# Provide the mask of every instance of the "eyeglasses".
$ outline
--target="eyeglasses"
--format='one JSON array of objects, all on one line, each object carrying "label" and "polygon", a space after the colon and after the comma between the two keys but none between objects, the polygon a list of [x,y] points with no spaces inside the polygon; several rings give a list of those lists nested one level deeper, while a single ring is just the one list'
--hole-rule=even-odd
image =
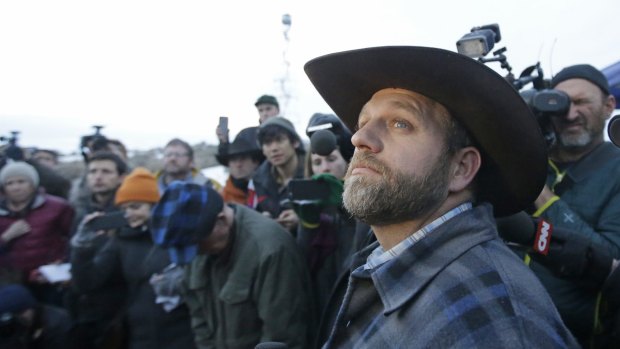
[{"label": "eyeglasses", "polygon": [[166,158],[173,158],[173,157],[177,158],[189,156],[189,154],[188,153],[174,152],[168,152],[170,153],[165,153],[164,156]]}]

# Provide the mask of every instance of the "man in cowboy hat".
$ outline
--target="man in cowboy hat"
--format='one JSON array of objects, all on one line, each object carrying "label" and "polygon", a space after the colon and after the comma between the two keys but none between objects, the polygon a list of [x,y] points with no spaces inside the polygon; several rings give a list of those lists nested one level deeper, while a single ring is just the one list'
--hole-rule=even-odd
[{"label": "man in cowboy hat", "polygon": [[229,168],[229,176],[221,192],[223,198],[225,202],[231,202],[245,204],[247,200],[248,192],[248,185],[249,181],[265,158],[257,142],[257,135],[258,127],[248,127],[239,132],[232,143],[227,147],[218,149],[219,153],[215,155],[219,163]]},{"label": "man in cowboy hat", "polygon": [[546,159],[545,144],[535,119],[516,91],[500,76],[482,64],[467,57],[440,49],[417,47],[377,47],[325,55],[308,62],[304,68],[311,81],[325,100],[355,133],[352,139],[356,149],[347,173],[343,198],[346,209],[354,216],[371,226],[378,241],[361,251],[353,258],[348,286],[324,347],[409,347],[413,348],[474,347],[577,347],[576,343],[560,319],[547,293],[532,273],[498,238],[494,217],[516,212],[535,200],[544,183]]}]

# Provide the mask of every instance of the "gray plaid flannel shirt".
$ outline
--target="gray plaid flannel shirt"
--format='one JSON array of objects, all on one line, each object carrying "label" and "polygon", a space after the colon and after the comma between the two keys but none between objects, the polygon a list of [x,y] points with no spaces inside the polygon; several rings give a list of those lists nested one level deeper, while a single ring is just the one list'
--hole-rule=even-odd
[{"label": "gray plaid flannel shirt", "polygon": [[374,269],[367,270],[362,267],[366,255],[379,245],[375,244],[360,252],[350,278],[348,288],[331,334],[324,348],[560,348],[576,348],[580,347],[562,322],[548,295],[532,272],[498,238],[490,205],[483,204],[460,214],[445,222],[425,237],[394,258]]}]

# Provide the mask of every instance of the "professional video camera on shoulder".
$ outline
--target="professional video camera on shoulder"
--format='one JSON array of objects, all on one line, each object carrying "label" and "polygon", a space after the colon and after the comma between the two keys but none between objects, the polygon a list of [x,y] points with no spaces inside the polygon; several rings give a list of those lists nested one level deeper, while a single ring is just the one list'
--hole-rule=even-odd
[{"label": "professional video camera on shoulder", "polygon": [[[522,96],[536,117],[548,145],[552,144],[556,139],[550,124],[550,117],[567,115],[570,106],[570,97],[562,91],[550,89],[550,80],[545,78],[539,62],[527,68],[516,79],[512,72],[512,68],[507,61],[505,53],[507,49],[504,47],[492,52],[494,57],[484,58],[501,39],[499,24],[490,24],[470,29],[470,33],[465,34],[456,44],[459,53],[478,60],[483,63],[494,62],[501,62],[501,67],[509,72],[505,77]],[[528,83],[532,83],[533,88],[521,91]]]},{"label": "professional video camera on shoulder", "polygon": [[6,145],[2,145],[0,148],[0,161],[3,165],[7,159],[11,159],[15,161],[19,161],[24,160],[24,155],[23,150],[19,147],[18,143],[18,139],[19,131],[10,131],[11,135],[7,137],[3,136],[0,136],[0,142],[6,142]]},{"label": "professional video camera on shoulder", "polygon": [[101,129],[105,126],[98,125],[94,125],[95,132],[93,134],[87,135],[81,137],[80,145],[80,149],[85,161],[88,161],[89,156],[93,153],[99,150],[104,150],[108,148],[108,139],[101,133]]}]

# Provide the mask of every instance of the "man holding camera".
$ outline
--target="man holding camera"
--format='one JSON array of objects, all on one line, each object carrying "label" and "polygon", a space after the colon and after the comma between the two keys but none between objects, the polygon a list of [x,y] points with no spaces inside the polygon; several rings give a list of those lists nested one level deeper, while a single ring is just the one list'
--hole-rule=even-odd
[{"label": "man holding camera", "polygon": [[298,218],[293,209],[289,197],[288,185],[292,178],[304,178],[304,164],[303,160],[305,152],[302,142],[293,125],[288,119],[281,117],[272,117],[259,126],[257,138],[258,142],[266,159],[258,168],[248,184],[249,191],[247,205],[274,219],[289,231],[295,232],[298,224]]},{"label": "man holding camera", "polygon": [[[117,278],[112,280],[104,287],[94,290],[84,290],[73,283],[68,296],[68,307],[76,326],[74,339],[79,347],[88,348],[100,348],[109,334],[110,325],[125,301],[125,285],[122,279]],[[88,158],[86,178],[87,190],[91,194],[82,198],[75,207],[77,212],[75,224],[77,230],[78,225],[83,223],[85,217],[95,212],[111,213],[120,210],[114,203],[115,195],[127,172],[127,165],[121,158],[112,152],[100,151],[91,154]],[[94,250],[99,250],[106,244],[107,238],[97,239]],[[88,263],[88,261],[82,261],[79,263]]]},{"label": "man holding camera", "polygon": [[[620,150],[610,143],[604,141],[605,123],[615,108],[615,98],[610,94],[608,82],[602,73],[590,65],[581,64],[567,67],[552,78],[552,88],[566,93],[570,98],[570,109],[566,115],[550,117],[556,141],[549,150],[548,173],[546,184],[535,202],[535,217],[541,217],[557,228],[561,228],[580,236],[564,244],[563,253],[571,259],[571,263],[585,263],[590,256],[580,255],[579,251],[594,249],[590,254],[604,254],[620,259],[620,162]],[[584,280],[557,277],[559,271],[533,260],[530,265],[550,294],[565,323],[582,344],[586,344],[595,329],[598,290],[586,287]]]},{"label": "man holding camera", "polygon": [[523,348],[577,347],[576,342],[561,321],[547,293],[531,271],[499,240],[493,215],[505,215],[524,209],[539,194],[545,178],[545,143],[534,118],[524,101],[508,82],[484,65],[463,55],[434,48],[393,46],[369,48],[332,54],[316,58],[306,64],[305,71],[323,98],[351,129],[357,129],[351,140],[356,149],[347,172],[343,197],[346,209],[354,216],[370,225],[378,241],[354,255],[348,285],[336,317],[330,310],[326,318],[332,329],[323,347],[366,348],[470,348],[474,347]]}]

